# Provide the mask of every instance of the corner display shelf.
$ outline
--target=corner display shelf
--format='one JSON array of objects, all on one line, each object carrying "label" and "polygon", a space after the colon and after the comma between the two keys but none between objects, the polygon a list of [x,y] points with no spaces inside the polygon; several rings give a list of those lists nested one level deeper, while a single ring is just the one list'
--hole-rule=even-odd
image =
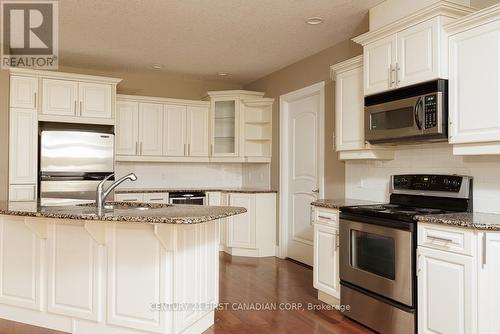
[{"label": "corner display shelf", "polygon": [[245,115],[244,128],[245,138],[244,143],[245,155],[249,157],[259,157],[270,159],[272,155],[272,109],[273,99],[260,99],[258,100],[244,100]]}]

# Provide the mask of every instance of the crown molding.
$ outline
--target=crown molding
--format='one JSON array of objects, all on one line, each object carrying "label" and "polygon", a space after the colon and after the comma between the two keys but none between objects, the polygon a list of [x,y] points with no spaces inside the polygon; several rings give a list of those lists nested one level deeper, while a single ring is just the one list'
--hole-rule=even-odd
[{"label": "crown molding", "polygon": [[191,100],[179,99],[159,97],[141,96],[133,95],[117,94],[117,101],[141,102],[146,103],[157,103],[164,104],[179,105],[204,106],[206,107],[210,105],[209,101]]},{"label": "crown molding", "polygon": [[20,75],[38,77],[60,79],[83,81],[102,82],[106,83],[117,84],[124,79],[116,78],[100,76],[89,75],[74,73],[63,72],[43,70],[38,70],[22,68],[9,68],[9,73],[16,75]]},{"label": "crown molding", "polygon": [[459,19],[444,26],[445,31],[450,35],[452,35],[490,22],[500,20],[500,4],[497,4],[486,8],[463,17]]},{"label": "crown molding", "polygon": [[330,66],[330,73],[332,80],[336,81],[336,76],[346,71],[351,70],[355,68],[363,66],[363,55],[359,55],[359,56],[354,57],[336,64]]},{"label": "crown molding", "polygon": [[356,43],[363,45],[363,46],[374,41],[407,28],[435,17],[440,16],[457,19],[475,12],[476,9],[453,3],[446,1],[441,1],[424,8],[408,16],[398,20],[379,29],[365,33],[352,39]]}]

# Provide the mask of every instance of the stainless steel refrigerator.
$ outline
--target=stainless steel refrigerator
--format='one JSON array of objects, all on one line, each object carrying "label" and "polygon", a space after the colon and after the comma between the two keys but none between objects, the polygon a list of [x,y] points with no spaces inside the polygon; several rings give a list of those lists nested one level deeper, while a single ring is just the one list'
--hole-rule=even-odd
[{"label": "stainless steel refrigerator", "polygon": [[105,177],[114,172],[114,134],[100,132],[45,130],[40,133],[40,200],[42,205],[67,205],[88,202],[95,199],[97,184]]}]

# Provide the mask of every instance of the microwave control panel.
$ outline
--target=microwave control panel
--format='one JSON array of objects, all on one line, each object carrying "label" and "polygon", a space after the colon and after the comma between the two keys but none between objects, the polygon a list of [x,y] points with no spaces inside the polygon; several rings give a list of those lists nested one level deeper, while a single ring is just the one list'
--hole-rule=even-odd
[{"label": "microwave control panel", "polygon": [[426,95],[424,98],[424,111],[425,109],[424,116],[425,114],[424,123],[425,129],[428,129],[433,128],[437,126],[437,94],[429,94],[431,95]]}]

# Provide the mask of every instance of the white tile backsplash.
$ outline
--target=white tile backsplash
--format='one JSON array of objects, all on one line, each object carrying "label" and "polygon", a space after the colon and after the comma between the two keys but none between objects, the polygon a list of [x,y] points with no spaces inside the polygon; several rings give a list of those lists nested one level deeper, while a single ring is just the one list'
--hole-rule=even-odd
[{"label": "white tile backsplash", "polygon": [[238,163],[148,163],[120,162],[115,165],[115,172],[118,178],[132,172],[137,175],[139,181],[133,182],[126,182],[120,187],[125,188],[194,188],[198,187],[203,188],[227,188],[254,187],[268,189],[270,184],[270,173],[269,164],[251,164],[247,165]]},{"label": "white tile backsplash", "polygon": [[360,199],[376,201],[388,201],[390,176],[395,174],[412,173],[455,174],[474,176],[474,211],[479,212],[500,213],[500,156],[453,156],[452,151],[452,146],[447,144],[430,144],[417,146],[399,147],[395,152],[395,159],[390,161],[346,161],[346,197]]}]

